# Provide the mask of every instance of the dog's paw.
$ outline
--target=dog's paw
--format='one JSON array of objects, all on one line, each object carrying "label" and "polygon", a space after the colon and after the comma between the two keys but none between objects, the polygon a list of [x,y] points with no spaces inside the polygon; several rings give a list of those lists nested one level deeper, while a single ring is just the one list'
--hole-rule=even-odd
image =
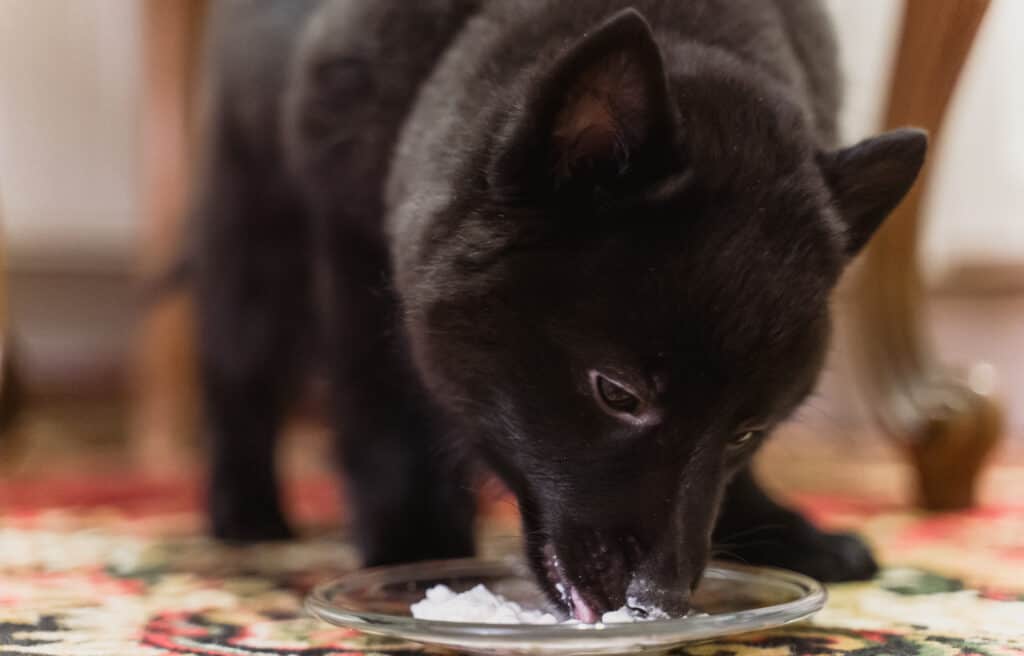
[{"label": "dog's paw", "polygon": [[857,535],[847,534],[834,534],[817,532],[815,536],[799,546],[794,545],[793,556],[788,567],[823,582],[835,582],[865,580],[872,578],[878,571],[878,566],[872,555],[869,547]]},{"label": "dog's paw", "polygon": [[249,521],[214,521],[212,527],[212,533],[215,538],[222,541],[232,543],[242,543],[284,541],[289,540],[295,537],[293,532],[283,519],[277,520],[266,518],[260,518]]},{"label": "dog's paw", "polygon": [[224,542],[238,543],[264,542],[289,540],[295,537],[279,509],[275,507],[269,508],[261,504],[254,504],[248,507],[244,505],[215,504],[211,510],[211,530],[213,537]]},{"label": "dog's paw", "polygon": [[463,522],[439,520],[432,524],[410,518],[399,526],[389,526],[377,521],[370,525],[362,525],[357,533],[357,541],[365,567],[372,567],[412,562],[467,558],[475,555],[475,543],[472,525]]},{"label": "dog's paw", "polygon": [[823,582],[838,582],[870,579],[877,573],[878,567],[868,546],[856,535],[824,533],[806,523],[802,522],[770,538],[763,538],[744,545],[735,545],[728,551],[722,552],[725,558],[732,558],[748,564],[780,567],[805,574]]}]

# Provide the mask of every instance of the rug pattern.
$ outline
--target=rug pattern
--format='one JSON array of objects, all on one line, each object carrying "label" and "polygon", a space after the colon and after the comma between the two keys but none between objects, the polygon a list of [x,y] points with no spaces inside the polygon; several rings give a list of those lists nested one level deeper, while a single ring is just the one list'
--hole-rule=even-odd
[{"label": "rug pattern", "polygon": [[[241,548],[214,543],[202,537],[199,515],[193,509],[174,508],[166,513],[111,507],[101,508],[6,508],[0,526],[0,651],[1,655],[154,656],[177,654],[232,656],[248,654],[322,656],[357,654],[417,654],[417,647],[326,625],[304,615],[301,599],[313,584],[356,567],[356,556],[342,534],[313,530],[313,535],[295,543]],[[856,528],[874,544],[887,568],[871,583],[831,586],[829,606],[813,620],[774,630],[689,646],[676,653],[697,656],[790,656],[819,654],[953,656],[1024,656],[1024,506],[991,507],[967,513],[932,516],[862,502],[819,498],[801,500],[801,505],[824,526]],[[508,512],[489,519],[486,534],[503,535],[512,530]]]}]

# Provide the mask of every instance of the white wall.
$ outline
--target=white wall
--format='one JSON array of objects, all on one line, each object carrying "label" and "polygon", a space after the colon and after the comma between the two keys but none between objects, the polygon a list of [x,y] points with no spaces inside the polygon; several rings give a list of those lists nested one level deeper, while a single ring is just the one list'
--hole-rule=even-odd
[{"label": "white wall", "polygon": [[[995,0],[990,8],[957,88],[941,140],[930,156],[938,158],[927,201],[928,223],[923,251],[925,271],[933,278],[958,261],[969,260],[1024,262],[1024,41],[1018,37],[1024,26],[1024,0]],[[903,5],[902,0],[825,0],[838,25],[848,89],[843,128],[848,139],[855,140],[874,132],[879,124],[887,89]]]},{"label": "white wall", "polygon": [[131,261],[139,211],[139,14],[141,3],[134,0],[0,0],[0,197],[9,256],[15,266],[48,266],[54,259],[72,257],[91,266],[123,265]]},{"label": "white wall", "polygon": [[[135,0],[0,0],[0,193],[11,259],[17,264],[44,263],[69,255],[91,263],[130,263],[139,215],[139,3]],[[964,256],[1024,261],[1024,92],[1024,41],[1016,37],[1024,27],[1024,0],[994,0],[958,96],[942,146],[937,152],[940,162],[931,199],[931,214],[926,248],[927,270],[934,272]],[[885,94],[902,5],[901,0],[826,0],[838,21],[849,93],[842,126],[851,141],[874,131]]]},{"label": "white wall", "polygon": [[925,246],[926,263],[932,271],[956,259],[1024,261],[1024,39],[1024,3],[1020,0],[997,0],[993,4],[983,26],[976,48],[965,68],[963,83],[954,100],[946,130],[937,152],[938,164],[931,190],[929,208],[931,224]]}]

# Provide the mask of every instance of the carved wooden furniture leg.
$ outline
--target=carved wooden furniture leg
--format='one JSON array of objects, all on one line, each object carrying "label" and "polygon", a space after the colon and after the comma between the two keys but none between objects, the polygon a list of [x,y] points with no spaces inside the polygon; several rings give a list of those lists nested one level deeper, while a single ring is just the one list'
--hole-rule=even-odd
[{"label": "carved wooden furniture leg", "polygon": [[[5,245],[0,230],[0,456],[13,457],[14,447],[13,441],[14,437],[9,430],[13,425],[22,404],[23,396],[14,357],[14,341],[12,335],[12,322],[9,311],[6,260],[4,251]],[[0,212],[0,224],[2,224],[2,212]]]},{"label": "carved wooden furniture leg", "polygon": [[[143,6],[143,168],[144,224],[142,234],[142,273],[146,279],[160,275],[177,256],[189,178],[193,94],[205,0],[147,0]],[[195,436],[195,392],[192,350],[192,326],[190,300],[183,294],[172,294],[148,311],[143,321],[138,352],[134,444],[142,467],[153,473],[175,473]]]},{"label": "carved wooden furniture leg", "polygon": [[[861,377],[870,405],[885,431],[905,449],[917,473],[919,502],[927,509],[956,509],[973,504],[977,478],[986,459],[1001,435],[1002,414],[987,385],[977,383],[978,376],[957,377],[934,357],[922,324],[924,299],[917,257],[922,225],[921,207],[929,171],[927,166],[921,180],[883,227],[867,251],[855,289],[856,320]],[[886,120],[889,127],[912,125],[925,127],[933,136],[938,133],[960,72],[988,6],[988,0],[907,0]]]}]

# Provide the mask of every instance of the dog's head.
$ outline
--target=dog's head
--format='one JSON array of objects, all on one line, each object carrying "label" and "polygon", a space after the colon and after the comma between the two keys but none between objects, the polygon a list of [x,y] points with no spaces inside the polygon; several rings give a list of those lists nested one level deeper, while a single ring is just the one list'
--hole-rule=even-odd
[{"label": "dog's head", "polygon": [[805,114],[725,55],[695,50],[662,53],[642,16],[627,10],[590,32],[534,80],[524,104],[506,117],[505,126],[486,147],[484,172],[447,210],[421,271],[419,290],[407,307],[410,333],[419,369],[431,390],[468,427],[474,447],[518,495],[531,563],[551,596],[585,622],[626,602],[681,612],[708,559],[710,536],[725,485],[776,424],[788,416],[812,390],[824,359],[829,331],[829,296],[841,272],[911,186],[922,163],[927,140],[920,131],[896,131],[839,151],[821,151]]}]

